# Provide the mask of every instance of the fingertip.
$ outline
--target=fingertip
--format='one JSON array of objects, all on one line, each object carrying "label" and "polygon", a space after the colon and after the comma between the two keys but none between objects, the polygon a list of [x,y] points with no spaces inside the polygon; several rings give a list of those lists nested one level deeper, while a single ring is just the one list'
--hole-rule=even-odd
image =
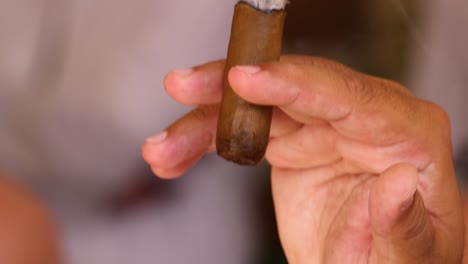
[{"label": "fingertip", "polygon": [[150,160],[150,155],[149,157],[150,152],[148,148],[148,143],[146,142],[145,141],[141,147],[141,151],[140,149],[141,155],[142,157],[145,162],[149,164],[151,163]]},{"label": "fingertip", "polygon": [[151,170],[155,176],[161,179],[166,180],[170,180],[178,178],[182,176],[183,174],[183,172],[170,169],[161,168],[157,166],[152,165],[151,167],[150,165]]},{"label": "fingertip", "polygon": [[259,65],[241,65],[233,67],[228,74],[228,79],[232,88],[239,96],[252,103],[263,105],[272,105],[283,106],[292,103],[298,96],[300,92],[293,83],[292,78],[294,77],[287,74],[283,74],[281,69],[286,69],[288,65],[273,63],[266,63]]},{"label": "fingertip", "polygon": [[211,63],[193,68],[180,70],[175,70],[166,75],[164,79],[164,86],[168,94],[177,101],[185,105],[200,105],[213,104],[221,102],[223,82],[222,68],[220,68],[220,61]]},{"label": "fingertip", "polygon": [[152,166],[162,168],[166,168],[175,167],[179,163],[188,158],[193,154],[194,149],[189,149],[189,146],[186,146],[182,135],[177,135],[173,130],[169,137],[169,132],[165,131],[146,139],[142,147],[142,154],[143,158],[146,162]]},{"label": "fingertip", "polygon": [[158,154],[162,153],[157,146],[148,141],[145,141],[141,149],[141,153],[144,160],[144,161],[150,165],[154,165],[159,164],[163,162],[164,158],[163,156]]},{"label": "fingertip", "polygon": [[405,163],[399,164],[394,166],[390,168],[384,173],[390,183],[393,183],[393,188],[395,188],[395,192],[399,189],[401,196],[400,202],[402,202],[401,206],[405,207],[405,203],[413,199],[416,192],[419,179],[418,175],[418,171],[416,167],[410,164]]},{"label": "fingertip", "polygon": [[388,169],[379,176],[372,189],[370,199],[370,214],[374,227],[377,227],[382,233],[390,232],[393,226],[398,220],[399,217],[413,204],[415,195],[417,191],[418,181],[418,173],[417,168],[409,164],[398,164]]},{"label": "fingertip", "polygon": [[174,87],[177,87],[180,83],[181,80],[185,80],[191,77],[194,72],[194,68],[189,68],[187,69],[179,69],[173,70],[167,74],[164,78],[164,87],[165,87],[167,91],[172,91]]},{"label": "fingertip", "polygon": [[141,151],[143,159],[152,166],[161,169],[175,168],[181,164],[185,164],[196,157],[200,157],[205,153],[212,150],[214,142],[214,135],[216,127],[216,119],[217,107],[205,107],[203,108],[198,108],[183,117],[173,124],[166,130],[147,139],[143,143]]},{"label": "fingertip", "polygon": [[415,195],[417,191],[418,181],[419,183],[418,171],[416,167],[412,165],[408,164],[400,164],[400,165],[390,169],[393,169],[386,173],[393,173],[399,177],[402,178],[400,184],[395,186],[397,188],[401,188],[401,192],[402,196],[401,195],[399,207],[400,212],[404,212],[413,204]]},{"label": "fingertip", "polygon": [[165,180],[169,180],[176,179],[183,176],[196,163],[203,157],[203,154],[201,154],[196,156],[191,159],[181,163],[173,167],[168,168],[162,167],[155,165],[150,165],[151,170],[155,176],[156,176],[161,179]]},{"label": "fingertip", "polygon": [[192,103],[187,95],[187,89],[193,86],[192,81],[194,73],[194,70],[191,68],[188,69],[174,70],[168,73],[164,78],[164,87],[167,93],[173,98],[180,103],[185,105],[189,105]]},{"label": "fingertip", "polygon": [[[369,209],[370,220],[372,229],[373,239],[373,246],[376,257],[383,256],[387,259],[393,259],[392,263],[414,263],[416,255],[418,260],[423,256],[429,256],[433,257],[434,243],[436,236],[436,230],[434,227],[422,196],[417,190],[418,180],[418,172],[415,167],[405,164],[400,164],[392,167],[383,173],[377,180],[374,187],[371,192],[371,203]],[[422,264],[428,261],[421,261]],[[454,239],[452,235],[450,239]],[[405,249],[412,249],[409,251]]]},{"label": "fingertip", "polygon": [[251,95],[249,92],[253,90],[249,88],[251,87],[253,82],[252,78],[254,74],[258,73],[261,69],[257,66],[251,65],[253,66],[245,65],[241,66],[235,66],[229,71],[228,76],[228,81],[232,88],[237,94],[245,99],[250,99]]},{"label": "fingertip", "polygon": [[234,92],[244,99],[252,103],[266,105],[268,104],[266,96],[267,91],[264,90],[261,84],[262,81],[265,82],[265,73],[259,66],[255,65],[243,65],[241,66],[236,66],[231,69],[228,74],[228,80]]},{"label": "fingertip", "polygon": [[395,202],[403,201],[403,197],[406,198],[413,196],[416,191],[418,182],[418,172],[415,166],[408,164],[404,163],[402,164],[394,165],[382,173],[375,185],[373,190],[377,198],[390,194],[396,198]]},{"label": "fingertip", "polygon": [[143,159],[146,163],[151,164],[153,162],[152,159],[150,144],[149,143],[145,141],[142,146],[141,149],[141,155]]}]

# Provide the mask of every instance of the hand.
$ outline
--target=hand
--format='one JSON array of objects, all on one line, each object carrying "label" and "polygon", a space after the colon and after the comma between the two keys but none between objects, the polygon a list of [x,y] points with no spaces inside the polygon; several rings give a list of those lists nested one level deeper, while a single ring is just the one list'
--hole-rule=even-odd
[{"label": "hand", "polygon": [[[290,263],[460,263],[464,244],[464,231],[462,207],[452,162],[449,121],[443,110],[433,104],[415,98],[403,87],[393,82],[365,75],[333,62],[322,59],[296,56],[283,58],[281,62],[233,68],[229,74],[229,80],[235,92],[248,101],[258,104],[275,105],[269,146],[265,157],[272,166],[272,189],[281,241]],[[223,61],[206,64],[187,71],[175,71],[166,76],[165,85],[170,96],[183,104],[200,106],[173,124],[165,131],[147,140],[142,150],[145,159],[159,177],[172,178],[182,175],[206,152],[214,150],[214,144],[218,106],[221,98]]]}]

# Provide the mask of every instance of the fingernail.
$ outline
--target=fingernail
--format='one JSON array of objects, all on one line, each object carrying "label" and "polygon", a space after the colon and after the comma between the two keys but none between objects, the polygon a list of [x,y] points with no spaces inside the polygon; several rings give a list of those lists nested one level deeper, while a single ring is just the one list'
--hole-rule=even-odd
[{"label": "fingernail", "polygon": [[164,131],[160,133],[146,139],[146,143],[147,142],[151,144],[159,144],[163,142],[167,137],[168,133],[167,131]]},{"label": "fingernail", "polygon": [[253,65],[242,65],[238,66],[235,66],[235,69],[250,75],[253,74],[257,73],[261,71],[261,68],[259,66]]},{"label": "fingernail", "polygon": [[177,69],[172,71],[171,73],[177,75],[179,77],[187,77],[191,75],[194,71],[194,69],[193,68],[189,68],[187,69]]}]

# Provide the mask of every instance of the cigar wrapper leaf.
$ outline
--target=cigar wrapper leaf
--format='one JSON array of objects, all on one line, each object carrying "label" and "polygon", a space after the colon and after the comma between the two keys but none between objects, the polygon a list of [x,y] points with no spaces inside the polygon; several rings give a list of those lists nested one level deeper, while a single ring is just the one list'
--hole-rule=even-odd
[{"label": "cigar wrapper leaf", "polygon": [[224,75],[224,82],[223,95],[217,129],[216,142],[217,154],[225,159],[241,165],[256,165],[263,159],[268,144],[272,114],[272,107],[256,105],[247,102],[234,93],[228,81],[227,77],[230,69],[237,65],[249,65],[279,60],[281,53],[283,29],[286,12],[282,10],[263,11],[247,3],[241,1],[235,7],[231,31],[231,35]]}]

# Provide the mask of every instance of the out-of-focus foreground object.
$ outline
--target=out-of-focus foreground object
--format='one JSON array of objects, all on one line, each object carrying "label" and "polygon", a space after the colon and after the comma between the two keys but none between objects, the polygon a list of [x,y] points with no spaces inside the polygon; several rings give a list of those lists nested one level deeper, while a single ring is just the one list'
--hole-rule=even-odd
[{"label": "out-of-focus foreground object", "polygon": [[42,264],[60,264],[58,247],[54,226],[48,213],[38,199],[26,190],[22,189],[16,183],[6,179],[0,172],[0,263],[25,264],[33,263]]}]

